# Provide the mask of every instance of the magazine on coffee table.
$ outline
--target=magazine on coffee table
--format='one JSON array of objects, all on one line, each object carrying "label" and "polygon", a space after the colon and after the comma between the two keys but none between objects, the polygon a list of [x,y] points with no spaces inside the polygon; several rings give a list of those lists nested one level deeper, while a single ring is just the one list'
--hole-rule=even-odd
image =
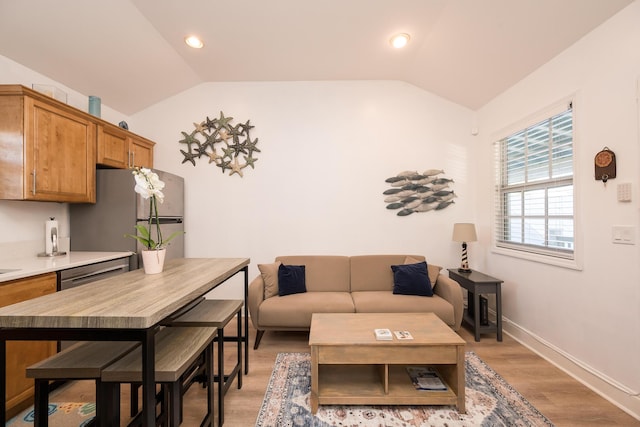
[{"label": "magazine on coffee table", "polygon": [[437,372],[434,368],[419,366],[407,366],[406,368],[409,375],[414,386],[417,390],[438,391],[447,391],[447,385],[442,380]]}]

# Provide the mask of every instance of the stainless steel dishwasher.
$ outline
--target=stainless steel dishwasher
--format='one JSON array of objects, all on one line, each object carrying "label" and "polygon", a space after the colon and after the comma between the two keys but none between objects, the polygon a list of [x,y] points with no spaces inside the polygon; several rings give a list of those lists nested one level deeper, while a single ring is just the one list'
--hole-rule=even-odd
[{"label": "stainless steel dishwasher", "polygon": [[99,262],[87,265],[80,266],[58,271],[58,290],[62,290],[69,289],[129,271],[129,257],[112,260]]},{"label": "stainless steel dishwasher", "polygon": [[[58,271],[57,274],[57,287],[59,291],[76,287],[117,275],[124,273],[129,271],[130,257],[125,257],[112,260],[99,262]],[[60,341],[59,346],[59,350],[66,348],[75,343],[71,341]]]}]

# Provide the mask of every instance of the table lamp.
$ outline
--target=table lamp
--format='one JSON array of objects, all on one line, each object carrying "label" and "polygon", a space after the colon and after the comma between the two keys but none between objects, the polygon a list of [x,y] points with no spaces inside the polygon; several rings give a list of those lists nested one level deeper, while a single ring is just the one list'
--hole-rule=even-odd
[{"label": "table lamp", "polygon": [[455,223],[454,226],[452,240],[456,242],[462,242],[462,256],[461,265],[458,271],[467,273],[472,271],[469,267],[467,253],[467,242],[477,241],[477,237],[474,223]]}]

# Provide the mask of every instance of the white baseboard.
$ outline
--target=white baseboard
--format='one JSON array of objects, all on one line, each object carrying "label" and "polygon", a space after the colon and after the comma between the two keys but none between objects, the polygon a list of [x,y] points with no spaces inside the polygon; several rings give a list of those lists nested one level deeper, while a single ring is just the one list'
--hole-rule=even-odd
[{"label": "white baseboard", "polygon": [[[503,332],[551,363],[596,393],[633,417],[640,420],[640,396],[637,391],[632,390],[583,363],[524,328],[513,322],[503,316]],[[490,309],[490,314],[495,320],[495,313]]]}]

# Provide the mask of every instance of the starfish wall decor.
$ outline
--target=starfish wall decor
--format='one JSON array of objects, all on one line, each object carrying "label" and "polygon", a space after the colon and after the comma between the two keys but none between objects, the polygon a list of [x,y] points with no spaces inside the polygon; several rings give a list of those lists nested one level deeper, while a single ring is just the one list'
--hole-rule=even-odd
[{"label": "starfish wall decor", "polygon": [[414,171],[405,171],[401,172],[396,175],[385,180],[392,187],[382,193],[386,196],[383,202],[387,203],[387,209],[398,210],[397,216],[406,216],[416,212],[426,212],[434,210],[442,210],[454,203],[453,199],[458,196],[449,188],[454,180],[439,176],[445,172],[439,169],[428,169],[421,173]]},{"label": "starfish wall decor", "polygon": [[219,118],[211,119],[207,116],[204,122],[194,123],[195,128],[191,133],[182,131],[183,138],[178,142],[187,146],[179,151],[184,157],[182,163],[190,162],[195,166],[195,160],[203,156],[208,157],[210,163],[221,168],[223,173],[229,169],[229,175],[237,174],[243,178],[243,169],[250,165],[252,169],[257,159],[253,155],[261,150],[257,148],[258,138],[251,140],[250,131],[254,126],[250,124],[250,120],[235,125],[231,124],[233,117],[225,117],[221,110]]}]

